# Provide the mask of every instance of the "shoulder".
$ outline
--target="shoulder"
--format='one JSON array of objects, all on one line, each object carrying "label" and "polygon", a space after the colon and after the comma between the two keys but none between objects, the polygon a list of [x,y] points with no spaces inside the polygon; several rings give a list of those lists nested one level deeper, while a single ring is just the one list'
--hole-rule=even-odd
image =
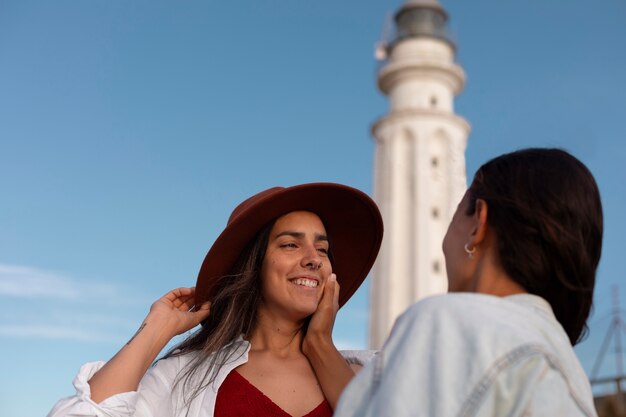
[{"label": "shoulder", "polygon": [[190,352],[184,354],[171,356],[166,358],[160,359],[155,362],[148,372],[168,385],[172,384],[180,372],[201,355],[197,352]]},{"label": "shoulder", "polygon": [[588,390],[580,390],[579,382],[566,374],[558,363],[558,359],[537,349],[534,353],[529,354],[505,364],[498,372],[489,372],[484,374],[464,405],[464,412],[468,414],[475,414],[479,406],[483,411],[498,410],[498,414],[511,414],[516,410],[524,409],[524,415],[561,415],[587,417],[595,416],[592,393]]},{"label": "shoulder", "polygon": [[482,294],[470,293],[451,293],[428,297],[419,301],[408,308],[397,320],[397,324],[404,325],[419,325],[437,323],[453,322],[468,326],[480,323],[480,320],[496,317],[501,313],[508,310],[511,306],[501,298]]},{"label": "shoulder", "polygon": [[[446,324],[451,325],[455,323],[462,328],[482,327],[489,325],[493,327],[514,327],[518,324],[523,324],[536,315],[536,319],[545,319],[538,316],[531,306],[526,303],[521,303],[511,297],[499,297],[485,294],[473,293],[450,293],[428,297],[410,306],[398,319],[398,323],[406,322],[406,324],[421,325],[428,323]],[[539,297],[529,295],[526,297]]]},{"label": "shoulder", "polygon": [[436,295],[425,298],[415,303],[407,309],[406,313],[419,311],[420,313],[431,312],[439,313],[444,312],[449,314],[462,313],[480,314],[490,310],[508,308],[510,304],[505,297],[500,297],[479,293],[449,293]]},{"label": "shoulder", "polygon": [[524,344],[532,344],[543,345],[547,342],[542,330],[544,319],[533,313],[530,308],[505,298],[473,293],[456,293],[429,297],[414,304],[397,320],[385,346],[404,345],[408,348],[412,346],[421,346],[425,349],[441,349],[444,345],[447,352],[456,351],[463,354],[469,350],[484,352],[491,355],[501,354]]},{"label": "shoulder", "polygon": [[246,340],[239,338],[216,351],[208,355],[200,351],[192,351],[181,354],[176,352],[171,356],[158,360],[151,369],[151,371],[168,380],[176,377],[180,372],[193,368],[207,367],[206,372],[210,365],[212,356],[220,354],[224,355],[223,359],[225,364],[238,363],[247,361],[247,355],[250,348],[250,343]]}]

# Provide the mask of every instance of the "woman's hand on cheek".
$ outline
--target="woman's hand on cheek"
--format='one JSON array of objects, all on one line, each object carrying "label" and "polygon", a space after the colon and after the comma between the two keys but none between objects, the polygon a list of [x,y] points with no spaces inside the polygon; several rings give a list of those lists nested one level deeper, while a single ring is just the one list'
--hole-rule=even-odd
[{"label": "woman's hand on cheek", "polygon": [[324,341],[332,343],[332,332],[336,316],[339,306],[339,295],[340,287],[336,279],[336,274],[331,274],[325,283],[322,297],[315,312],[311,317],[303,343],[303,349],[306,355],[307,344],[316,343]]},{"label": "woman's hand on cheek", "polygon": [[331,275],[325,284],[323,296],[316,311],[312,316],[302,344],[302,350],[311,364],[325,396],[333,409],[336,407],[341,393],[349,382],[354,376],[354,372],[334,345],[332,339],[332,331],[335,319],[339,306],[339,285],[334,274]]}]

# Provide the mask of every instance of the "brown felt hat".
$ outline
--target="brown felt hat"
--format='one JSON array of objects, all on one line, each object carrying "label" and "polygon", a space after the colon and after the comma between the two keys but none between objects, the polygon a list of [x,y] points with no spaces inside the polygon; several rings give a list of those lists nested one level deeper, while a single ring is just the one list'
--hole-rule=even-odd
[{"label": "brown felt hat", "polygon": [[310,211],[319,216],[325,226],[333,256],[333,270],[340,285],[339,306],[345,304],[363,282],[371,268],[379,251],[383,234],[383,225],[381,215],[374,201],[364,193],[354,188],[334,183],[312,183],[286,187],[276,187],[265,190],[247,199],[234,209],[225,228],[216,240],[203,261],[196,284],[196,306],[212,298],[216,282],[219,277],[229,274],[241,253],[247,245],[265,225],[281,216],[294,211]]}]

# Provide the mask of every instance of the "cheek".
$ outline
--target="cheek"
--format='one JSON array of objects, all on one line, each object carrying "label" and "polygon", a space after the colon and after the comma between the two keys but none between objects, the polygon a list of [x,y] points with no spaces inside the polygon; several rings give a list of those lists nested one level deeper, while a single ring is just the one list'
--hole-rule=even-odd
[{"label": "cheek", "polygon": [[269,265],[271,265],[271,262],[264,260],[261,267],[260,276],[262,282],[265,283],[269,270]]},{"label": "cheek", "polygon": [[263,262],[260,273],[261,286],[264,293],[271,284],[272,276],[275,275],[273,272],[275,268],[275,262],[266,258]]},{"label": "cheek", "polygon": [[329,275],[331,274],[333,270],[332,265],[329,259],[325,259],[327,260],[323,261],[322,272],[327,274]]},{"label": "cheek", "polygon": [[449,227],[445,235],[444,236],[442,243],[442,250],[444,254],[444,258],[448,256],[449,248],[450,234],[450,229]]},{"label": "cheek", "polygon": [[278,264],[275,257],[271,256],[266,256],[263,261],[261,270],[262,276],[268,276],[275,272],[278,267]]}]

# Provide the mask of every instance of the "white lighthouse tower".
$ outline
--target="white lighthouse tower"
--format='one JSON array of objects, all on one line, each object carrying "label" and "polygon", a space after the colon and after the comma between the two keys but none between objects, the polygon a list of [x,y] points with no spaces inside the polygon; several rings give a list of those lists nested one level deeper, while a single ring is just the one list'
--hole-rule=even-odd
[{"label": "white lighthouse tower", "polygon": [[408,0],[395,15],[395,34],[390,42],[377,51],[384,60],[378,74],[378,88],[389,97],[390,106],[388,114],[374,123],[372,130],[376,143],[374,175],[374,197],[380,207],[385,225],[385,234],[381,250],[373,270],[370,317],[370,347],[379,348],[388,334],[397,316],[418,299],[447,291],[447,281],[441,243],[456,207],[466,188],[465,150],[470,127],[468,122],[454,113],[454,97],[464,88],[465,76],[461,67],[455,63],[455,45],[446,30],[447,14],[437,0]]}]

